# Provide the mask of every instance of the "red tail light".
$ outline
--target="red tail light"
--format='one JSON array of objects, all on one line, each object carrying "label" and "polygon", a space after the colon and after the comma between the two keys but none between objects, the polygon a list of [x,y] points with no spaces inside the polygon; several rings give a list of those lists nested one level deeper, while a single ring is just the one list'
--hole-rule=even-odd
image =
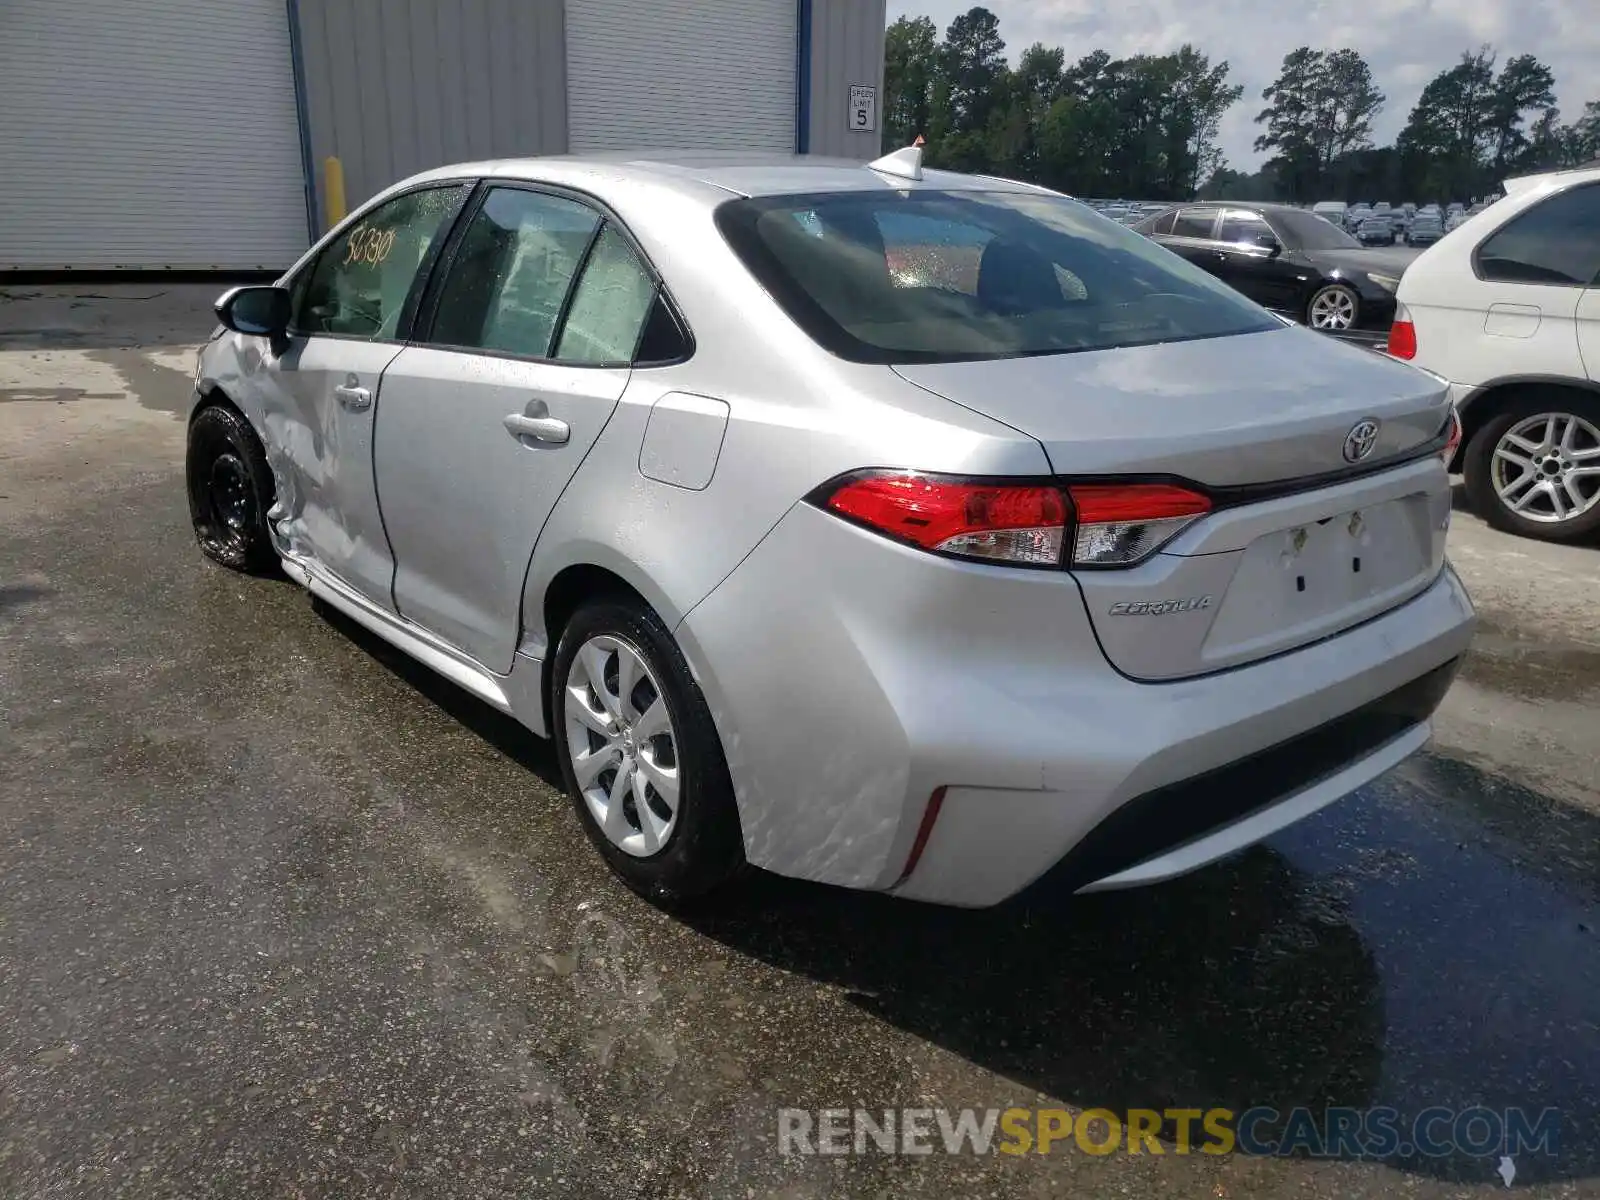
[{"label": "red tail light", "polygon": [[1206,496],[1174,484],[1074,484],[1067,489],[1077,515],[1072,561],[1075,566],[1124,566],[1139,562],[1162,547],[1188,525],[1211,509],[1211,502]]},{"label": "red tail light", "polygon": [[1389,332],[1387,351],[1391,356],[1405,360],[1415,359],[1418,347],[1415,327],[1405,306],[1399,306]]},{"label": "red tail light", "polygon": [[915,473],[871,473],[849,480],[826,498],[826,508],[883,533],[925,549],[967,558],[1047,566],[1060,565],[1069,513],[1063,492],[1051,486],[979,484]]},{"label": "red tail light", "polygon": [[1121,567],[1142,561],[1212,507],[1206,496],[1180,486],[1165,484],[1073,484],[1064,490],[1047,484],[1010,484],[968,481],[918,473],[883,471],[857,474],[815,500],[828,510],[888,536],[929,551],[974,560],[1034,566]]}]

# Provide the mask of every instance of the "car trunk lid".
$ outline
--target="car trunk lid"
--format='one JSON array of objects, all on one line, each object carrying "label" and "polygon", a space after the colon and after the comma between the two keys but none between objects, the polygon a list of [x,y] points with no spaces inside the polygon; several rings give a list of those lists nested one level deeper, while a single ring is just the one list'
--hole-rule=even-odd
[{"label": "car trunk lid", "polygon": [[1285,327],[1274,331],[1125,348],[969,362],[895,366],[904,379],[1039,439],[1057,475],[1168,474],[1216,487],[1272,483],[1350,468],[1344,442],[1356,423],[1371,417],[1379,422],[1378,439],[1362,463],[1377,463],[1413,449],[1438,435],[1448,412],[1445,384],[1408,366],[1302,329]]},{"label": "car trunk lid", "polygon": [[[1316,641],[1378,615],[1425,590],[1442,568],[1450,496],[1443,462],[1425,451],[1443,427],[1449,409],[1442,384],[1420,372],[1302,330],[1071,355],[895,368],[908,380],[1038,438],[1059,477],[1170,476],[1192,482],[1213,499],[1214,508],[1152,556],[1134,567],[1075,571],[1102,648],[1115,668],[1139,680],[1175,679],[1233,667]],[[1345,452],[1357,425],[1377,422],[1371,448],[1353,464]]]}]

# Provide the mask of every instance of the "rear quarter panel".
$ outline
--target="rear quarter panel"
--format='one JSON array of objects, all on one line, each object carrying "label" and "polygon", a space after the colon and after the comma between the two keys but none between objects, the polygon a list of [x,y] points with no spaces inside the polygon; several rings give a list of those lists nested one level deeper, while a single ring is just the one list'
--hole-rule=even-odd
[{"label": "rear quarter panel", "polygon": [[1537,188],[1496,203],[1440,239],[1418,256],[1402,277],[1398,298],[1410,314],[1416,330],[1418,351],[1413,363],[1458,384],[1470,387],[1513,376],[1583,376],[1575,319],[1580,289],[1479,279],[1472,262],[1475,250],[1501,227],[1551,194],[1550,188]]}]

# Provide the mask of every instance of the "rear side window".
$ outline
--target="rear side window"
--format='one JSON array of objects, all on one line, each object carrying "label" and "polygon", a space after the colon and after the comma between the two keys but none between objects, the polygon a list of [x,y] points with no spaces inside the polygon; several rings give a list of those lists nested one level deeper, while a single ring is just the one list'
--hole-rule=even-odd
[{"label": "rear side window", "polygon": [[562,326],[555,356],[559,361],[597,365],[632,362],[648,312],[655,297],[656,287],[625,237],[608,222],[598,237],[583,270]]},{"label": "rear side window", "polygon": [[487,350],[540,358],[546,358],[570,287],[598,229],[601,216],[593,209],[569,198],[509,188],[490,189],[462,237],[441,290],[429,342],[438,345]]},{"label": "rear side window", "polygon": [[1170,211],[1156,216],[1150,224],[1143,231],[1151,234],[1162,235],[1167,235],[1172,233],[1177,216],[1177,211]]},{"label": "rear side window", "polygon": [[887,190],[729,201],[716,212],[719,227],[740,258],[802,328],[830,351],[857,362],[953,361],[1110,348],[1282,328],[1277,322],[1232,289],[1132,230],[1063,197],[1033,193]]},{"label": "rear side window", "polygon": [[1224,214],[1218,236],[1219,240],[1232,244],[1255,248],[1266,248],[1277,244],[1277,240],[1271,228],[1264,219],[1254,213],[1243,211],[1229,211]]},{"label": "rear side window", "polygon": [[1212,238],[1216,215],[1214,210],[1197,209],[1180,211],[1176,214],[1172,232],[1174,236],[1202,239]]},{"label": "rear side window", "polygon": [[1481,244],[1476,253],[1476,263],[1479,277],[1491,281],[1588,287],[1600,280],[1600,185],[1589,185],[1562,191],[1516,217]]}]

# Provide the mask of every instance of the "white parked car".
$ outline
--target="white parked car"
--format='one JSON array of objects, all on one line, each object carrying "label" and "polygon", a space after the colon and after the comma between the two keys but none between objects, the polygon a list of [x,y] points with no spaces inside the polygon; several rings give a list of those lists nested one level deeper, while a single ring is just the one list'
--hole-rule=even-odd
[{"label": "white parked car", "polygon": [[1398,291],[1399,309],[1390,335],[1389,352],[1448,379],[1465,427],[1459,462],[1474,509],[1497,528],[1552,541],[1582,540],[1600,531],[1600,168],[1540,174],[1506,182],[1507,197],[1464,221],[1459,230],[1424,252],[1405,272]]}]

